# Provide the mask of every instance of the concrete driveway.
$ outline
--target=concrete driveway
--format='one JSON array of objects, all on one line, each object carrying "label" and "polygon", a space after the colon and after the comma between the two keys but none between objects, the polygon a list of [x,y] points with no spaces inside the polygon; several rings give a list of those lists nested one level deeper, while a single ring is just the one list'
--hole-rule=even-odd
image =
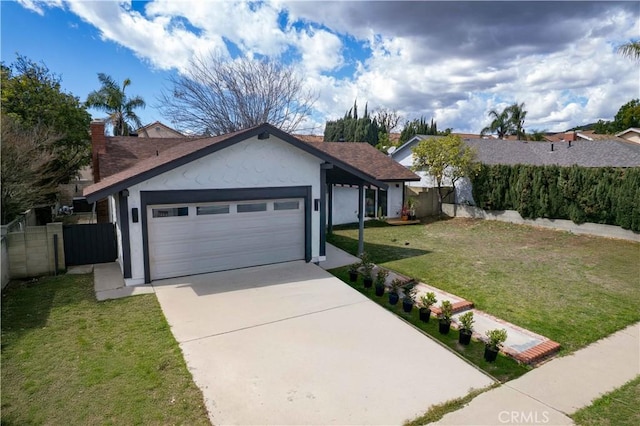
[{"label": "concrete driveway", "polygon": [[292,262],[282,264],[158,281],[153,283],[159,301],[196,383],[202,390],[211,421],[215,424],[277,424],[284,425],[313,424],[398,424],[422,414],[430,405],[466,395],[471,388],[482,388],[492,383],[491,379],[314,264]]}]

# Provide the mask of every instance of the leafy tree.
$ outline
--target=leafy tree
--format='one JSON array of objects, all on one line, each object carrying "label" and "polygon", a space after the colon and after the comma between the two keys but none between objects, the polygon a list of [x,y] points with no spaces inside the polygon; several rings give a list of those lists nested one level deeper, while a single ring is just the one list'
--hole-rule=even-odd
[{"label": "leafy tree", "polygon": [[324,137],[324,141],[343,142],[366,142],[374,146],[378,146],[380,134],[383,130],[378,124],[376,120],[371,118],[368,112],[368,105],[365,105],[364,116],[358,118],[358,112],[357,101],[355,101],[353,107],[345,113],[343,118],[333,121],[327,121],[325,125]]},{"label": "leafy tree", "polygon": [[293,67],[268,59],[253,59],[245,57],[229,60],[212,52],[209,56],[195,56],[190,62],[184,74],[171,76],[168,80],[173,89],[163,92],[159,98],[161,112],[173,122],[180,123],[181,129],[212,135],[224,134],[248,128],[267,122],[287,132],[294,132],[310,114],[317,96],[304,88],[304,80],[294,72]]},{"label": "leafy tree", "polygon": [[[20,163],[27,168],[32,168],[33,178],[29,183],[56,187],[60,184],[68,183],[70,179],[76,176],[79,169],[90,162],[90,139],[88,130],[91,117],[77,97],[61,91],[61,78],[52,72],[43,64],[38,64],[23,56],[18,55],[16,61],[8,66],[3,63],[0,67],[1,75],[1,108],[3,120],[3,131],[6,124],[11,131],[5,136],[13,141],[18,135],[25,134],[30,135],[37,147],[37,154],[30,147],[28,152],[32,152],[34,164]],[[4,160],[5,152],[8,158],[12,155],[9,150],[14,149],[8,141],[6,146],[3,132],[2,148],[3,164],[9,164]],[[55,197],[55,191],[46,190],[47,202],[53,203]],[[11,172],[3,167],[2,171],[3,179],[8,179]],[[22,197],[13,191],[11,196],[15,199]],[[8,217],[9,212],[3,211],[3,218],[12,219]],[[29,158],[20,154],[19,158]],[[24,199],[30,199],[25,193]],[[38,203],[45,203],[39,199]]]},{"label": "leafy tree", "polygon": [[599,120],[594,127],[594,132],[600,134],[614,134],[632,127],[640,127],[640,99],[634,99],[621,106],[620,108],[615,116],[613,121],[609,121]]},{"label": "leafy tree", "polygon": [[127,87],[131,85],[131,80],[127,78],[124,80],[121,87],[118,84],[113,78],[100,72],[97,77],[101,84],[101,89],[89,93],[86,102],[87,107],[96,109],[107,113],[109,121],[113,128],[114,135],[119,136],[127,136],[134,130],[131,126],[131,122],[138,128],[142,127],[142,123],[134,110],[138,108],[144,108],[146,104],[140,96],[128,97],[125,92]]},{"label": "leafy tree", "polygon": [[534,129],[528,136],[528,140],[533,141],[545,141],[545,135],[546,131],[544,130],[538,130]]},{"label": "leafy tree", "polygon": [[507,135],[516,135],[519,141],[524,135],[524,120],[527,113],[524,109],[524,103],[515,103],[505,108],[501,113],[494,109],[489,112],[488,116],[493,119],[490,125],[482,129],[481,135],[491,134],[496,133],[501,140]]},{"label": "leafy tree", "polygon": [[[478,168],[478,163],[475,162],[475,151],[464,143],[461,137],[451,134],[441,138],[428,138],[421,141],[413,148],[414,159],[413,170],[418,171],[423,171],[431,175],[435,180],[438,190],[438,204],[439,214],[442,215],[442,200],[455,191],[455,184],[459,179],[474,174]],[[450,188],[443,196],[442,189],[445,185]]]},{"label": "leafy tree", "polygon": [[[446,132],[438,132],[437,128],[437,124],[432,117],[429,123],[424,117],[406,122],[400,136],[400,144],[404,143],[408,141],[416,135],[442,135],[449,134]],[[450,129],[446,129],[449,130],[450,134]]]},{"label": "leafy tree", "polygon": [[517,136],[517,140],[521,140],[524,135],[524,121],[527,114],[527,111],[524,110],[524,103],[519,104],[515,103],[507,108],[510,120],[514,131]]},{"label": "leafy tree", "polygon": [[622,45],[618,47],[618,52],[624,56],[635,60],[640,61],[640,41],[636,40],[637,41],[631,41]]}]

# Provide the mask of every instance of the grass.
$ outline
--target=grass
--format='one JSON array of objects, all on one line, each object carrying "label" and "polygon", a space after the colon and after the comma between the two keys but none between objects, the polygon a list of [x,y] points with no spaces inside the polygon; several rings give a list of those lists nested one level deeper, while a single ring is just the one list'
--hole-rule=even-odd
[{"label": "grass", "polygon": [[[453,219],[411,226],[381,226],[379,222],[370,224],[365,231],[365,251],[371,255],[372,261],[474,302],[476,308],[545,336],[561,344],[563,354],[572,352],[640,320],[640,262],[640,243],[580,235],[500,222],[466,219]],[[350,227],[336,227],[327,241],[355,254],[357,250],[357,229]]]},{"label": "grass", "polygon": [[460,345],[458,341],[458,332],[453,329],[445,335],[439,333],[437,319],[432,317],[428,324],[419,319],[419,311],[415,306],[411,313],[405,313],[402,308],[402,300],[396,306],[389,304],[387,294],[381,297],[375,296],[375,287],[364,288],[361,277],[355,284],[348,280],[348,266],[331,270],[330,272],[358,291],[385,308],[409,322],[473,364],[501,382],[505,382],[516,378],[528,372],[530,368],[521,364],[509,357],[500,354],[495,362],[489,363],[484,360],[484,343],[474,340],[468,346]]},{"label": "grass", "polygon": [[601,397],[593,402],[593,404],[578,411],[571,416],[577,425],[590,426],[607,426],[611,425],[622,426],[634,426],[640,424],[640,375],[621,387]]},{"label": "grass", "polygon": [[2,424],[175,424],[204,425],[209,423],[201,392],[195,385],[154,295],[145,295],[97,303],[94,296],[92,275],[62,275],[26,282],[11,283],[2,295],[1,406]]},{"label": "grass", "polygon": [[476,397],[482,393],[495,388],[500,385],[494,384],[482,389],[474,389],[465,396],[447,401],[441,404],[436,404],[430,407],[426,413],[410,421],[405,422],[403,426],[420,426],[435,422],[443,418],[447,414],[451,412],[456,411],[462,408]]}]

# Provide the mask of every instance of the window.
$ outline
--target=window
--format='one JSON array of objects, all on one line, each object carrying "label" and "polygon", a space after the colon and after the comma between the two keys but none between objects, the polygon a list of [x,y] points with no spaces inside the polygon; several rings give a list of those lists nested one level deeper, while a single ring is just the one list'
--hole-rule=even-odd
[{"label": "window", "polygon": [[379,188],[378,193],[378,208],[376,212],[376,216],[387,216],[387,191],[381,190]]},{"label": "window", "polygon": [[155,218],[169,217],[182,216],[188,216],[188,207],[177,207],[175,208],[162,208],[152,209],[152,216]]},{"label": "window", "polygon": [[279,210],[298,210],[299,208],[299,201],[283,201],[279,202],[274,202],[274,210],[278,211]]},{"label": "window", "polygon": [[376,189],[365,189],[365,215],[368,217],[376,217]]},{"label": "window", "polygon": [[239,213],[256,212],[266,211],[266,203],[261,203],[239,204],[237,206],[237,212]]},{"label": "window", "polygon": [[230,210],[230,205],[213,205],[211,206],[201,206],[197,207],[197,215],[209,215],[224,214],[228,214]]}]

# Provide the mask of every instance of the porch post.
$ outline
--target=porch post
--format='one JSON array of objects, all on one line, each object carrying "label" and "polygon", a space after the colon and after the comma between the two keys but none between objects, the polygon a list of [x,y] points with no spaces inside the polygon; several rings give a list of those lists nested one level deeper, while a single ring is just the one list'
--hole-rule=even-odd
[{"label": "porch post", "polygon": [[321,166],[320,175],[320,239],[319,256],[321,257],[326,256],[326,192],[327,188],[326,179],[326,168]]},{"label": "porch post", "polygon": [[327,186],[328,198],[328,208],[327,217],[328,215],[327,222],[328,220],[327,226],[327,230],[328,234],[332,234],[333,229],[332,228],[332,223],[333,201],[333,184],[328,184]]},{"label": "porch post", "polygon": [[362,255],[364,251],[364,244],[363,240],[364,228],[364,186],[362,182],[358,186],[358,209],[359,227],[358,252],[358,256]]}]

